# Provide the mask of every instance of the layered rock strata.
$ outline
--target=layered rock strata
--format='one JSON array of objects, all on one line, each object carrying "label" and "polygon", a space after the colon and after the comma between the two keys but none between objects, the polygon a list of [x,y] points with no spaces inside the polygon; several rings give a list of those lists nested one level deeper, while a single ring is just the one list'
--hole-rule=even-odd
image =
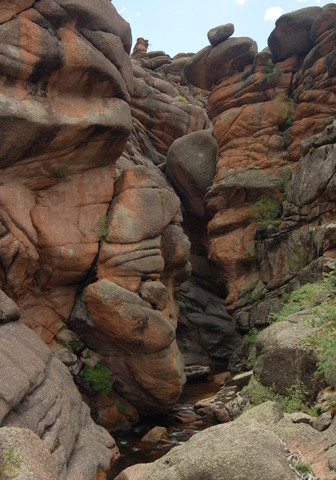
[{"label": "layered rock strata", "polygon": [[[34,332],[21,323],[17,317],[17,306],[1,291],[1,308],[3,312],[0,324],[0,360],[2,375],[0,387],[0,447],[8,451],[12,448],[17,450],[11,458],[19,478],[47,478],[92,480],[99,470],[107,472],[111,462],[119,457],[119,451],[112,437],[101,427],[96,425],[91,418],[88,406],[83,401],[68,370],[50,351]],[[38,452],[32,453],[34,444]],[[44,458],[40,459],[43,452]]]}]

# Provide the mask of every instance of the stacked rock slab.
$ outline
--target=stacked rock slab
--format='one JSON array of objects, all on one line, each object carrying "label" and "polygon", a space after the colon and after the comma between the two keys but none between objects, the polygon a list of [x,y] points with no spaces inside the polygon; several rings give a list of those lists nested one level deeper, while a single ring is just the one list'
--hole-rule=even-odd
[{"label": "stacked rock slab", "polygon": [[[327,237],[334,214],[333,179],[335,174],[332,133],[335,110],[335,28],[336,8],[333,3],[322,7],[307,8],[280,17],[269,39],[269,49],[257,54],[252,44],[245,39],[230,38],[214,46],[207,47],[190,59],[184,70],[188,80],[198,86],[211,88],[208,106],[209,113],[214,125],[213,132],[218,144],[215,184],[205,197],[208,215],[209,258],[222,268],[228,292],[226,304],[229,311],[236,311],[245,305],[249,312],[254,301],[268,294],[276,295],[281,287],[295,278],[300,270],[322,255],[331,255],[335,245]],[[303,177],[303,171],[307,172],[308,165],[314,165],[322,175],[317,189],[311,176]],[[238,314],[238,326],[244,330],[252,327],[248,316],[240,323]],[[263,219],[252,209],[254,205],[267,211]],[[238,56],[236,47],[239,43],[241,49]],[[303,188],[308,196],[303,199]],[[238,58],[242,59],[241,64],[236,64]]]},{"label": "stacked rock slab", "polygon": [[[79,1],[57,0],[6,2],[0,9],[0,47],[9,54],[0,61],[3,81],[0,86],[0,164],[1,174],[0,197],[0,287],[20,305],[22,321],[31,328],[51,347],[71,336],[67,324],[71,312],[91,292],[90,311],[85,311],[76,326],[84,341],[87,332],[84,318],[92,313],[97,324],[90,343],[102,356],[118,379],[119,372],[123,379],[114,385],[138,405],[158,405],[158,410],[172,404],[178,397],[184,382],[182,359],[175,342],[177,311],[175,288],[189,273],[188,258],[189,244],[180,226],[181,218],[179,200],[155,165],[161,163],[173,140],[180,136],[206,126],[209,118],[195,100],[193,106],[177,101],[178,91],[169,83],[134,65],[141,79],[134,79],[133,66],[129,56],[132,39],[129,25],[119,15],[109,0]],[[124,335],[115,306],[109,310],[91,293],[100,291],[101,285],[122,294],[126,317],[122,316],[132,327],[126,343],[115,346]],[[157,326],[155,345],[148,346],[147,317]],[[120,349],[127,359],[120,368],[114,360]],[[136,344],[138,360],[132,359],[128,349]],[[149,350],[152,359],[149,366],[146,361]],[[138,319],[133,318],[133,310],[139,310]],[[111,344],[105,345],[105,338],[110,338]]]},{"label": "stacked rock slab", "polygon": [[111,461],[119,456],[118,449],[112,437],[103,428],[96,425],[91,418],[87,405],[83,402],[68,370],[50,351],[34,332],[18,321],[18,309],[13,301],[0,291],[1,310],[0,331],[0,358],[1,370],[0,395],[0,448],[8,462],[2,462],[2,467],[9,469],[12,478],[32,478],[40,480],[62,479],[67,480],[75,479],[92,480],[98,471],[108,471]]}]

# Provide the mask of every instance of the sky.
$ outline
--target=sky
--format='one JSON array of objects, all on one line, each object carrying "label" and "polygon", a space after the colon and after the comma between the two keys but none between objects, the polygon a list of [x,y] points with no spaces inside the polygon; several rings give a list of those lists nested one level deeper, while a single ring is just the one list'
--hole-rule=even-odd
[{"label": "sky", "polygon": [[311,6],[323,6],[329,3],[336,3],[332,0],[210,0],[112,0],[113,4],[122,17],[130,23],[132,31],[133,47],[138,37],[143,37],[149,41],[149,51],[158,50],[163,50],[172,57],[178,53],[196,52],[208,45],[207,33],[211,28],[228,23],[233,23],[235,27],[235,32],[233,36],[245,36],[253,38],[257,43],[260,52],[267,44],[267,39],[274,27],[276,19],[284,13]]}]

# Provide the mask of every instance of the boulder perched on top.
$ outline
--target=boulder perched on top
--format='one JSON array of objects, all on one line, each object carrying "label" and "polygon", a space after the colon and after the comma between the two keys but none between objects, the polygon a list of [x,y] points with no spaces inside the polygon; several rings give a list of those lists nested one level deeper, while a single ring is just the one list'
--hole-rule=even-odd
[{"label": "boulder perched on top", "polygon": [[230,76],[239,71],[243,71],[246,66],[253,63],[257,50],[257,43],[250,38],[246,37],[241,37],[237,38],[231,38],[213,47],[212,46],[206,47],[190,58],[185,67],[185,74],[188,81],[194,85],[205,90],[209,90],[222,79]]},{"label": "boulder perched on top", "polygon": [[234,32],[234,26],[232,23],[228,23],[230,24],[221,25],[214,28],[210,29],[207,35],[208,35],[209,42],[214,46],[228,39]]},{"label": "boulder perched on top", "polygon": [[289,13],[282,15],[276,22],[276,26],[268,38],[268,45],[276,61],[281,61],[295,54],[301,55],[306,53],[312,48],[311,33],[311,28],[314,21],[321,12],[322,11],[321,7],[308,7]]}]

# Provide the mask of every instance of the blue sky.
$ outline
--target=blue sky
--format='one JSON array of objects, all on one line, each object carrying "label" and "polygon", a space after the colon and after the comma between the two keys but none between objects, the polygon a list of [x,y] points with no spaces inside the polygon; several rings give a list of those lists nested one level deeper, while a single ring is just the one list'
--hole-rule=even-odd
[{"label": "blue sky", "polygon": [[131,25],[134,44],[138,37],[143,37],[149,40],[149,50],[162,50],[172,56],[180,52],[196,52],[208,45],[207,33],[210,28],[227,23],[233,23],[235,27],[234,36],[247,36],[253,38],[257,43],[260,51],[267,45],[267,39],[274,26],[275,21],[281,14],[309,6],[323,6],[329,3],[336,3],[331,0],[327,1],[321,0],[170,0],[166,1],[154,0],[112,0],[113,4],[118,11]]}]

